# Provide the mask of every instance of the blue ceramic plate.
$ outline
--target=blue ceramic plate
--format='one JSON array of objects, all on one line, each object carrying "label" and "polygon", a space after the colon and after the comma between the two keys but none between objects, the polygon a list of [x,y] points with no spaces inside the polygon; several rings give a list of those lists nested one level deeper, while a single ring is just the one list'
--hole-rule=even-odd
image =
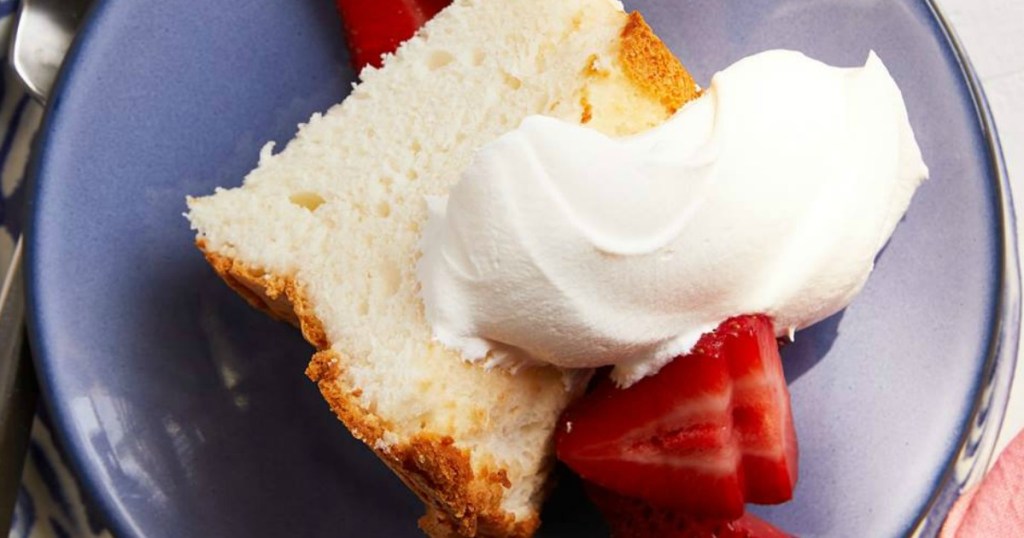
[{"label": "blue ceramic plate", "polygon": [[[420,505],[382,465],[338,424],[302,372],[311,351],[294,331],[251,310],[214,276],[194,247],[183,213],[185,194],[208,193],[217,185],[237,185],[267,139],[285,143],[308,116],[343,98],[353,82],[330,0],[161,0],[100,1],[64,70],[38,144],[29,248],[31,323],[42,387],[62,442],[100,512],[120,536],[415,536]],[[862,295],[844,312],[805,332],[784,352],[802,453],[800,482],[793,503],[758,511],[799,536],[887,536],[921,529],[930,534],[962,482],[972,480],[989,457],[1018,340],[1017,272],[1007,187],[986,107],[965,61],[927,1],[786,0],[782,1],[637,0],[627,7],[639,9],[700,81],[744,55],[769,48],[795,48],[836,65],[857,65],[874,49],[885,60],[901,87],[932,178],[921,188]],[[550,502],[544,533],[549,536],[592,533],[601,527],[569,478]]]}]

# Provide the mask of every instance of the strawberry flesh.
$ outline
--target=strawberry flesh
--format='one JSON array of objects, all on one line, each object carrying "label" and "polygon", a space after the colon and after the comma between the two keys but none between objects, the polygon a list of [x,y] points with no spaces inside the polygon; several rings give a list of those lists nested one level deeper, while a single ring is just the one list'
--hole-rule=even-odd
[{"label": "strawberry flesh", "polygon": [[451,0],[336,0],[336,6],[342,20],[353,66],[358,73],[367,65],[380,66],[384,54],[394,52],[401,43],[410,38],[427,21],[449,4]]},{"label": "strawberry flesh", "polygon": [[606,521],[613,538],[706,538],[710,537],[723,538],[791,538],[790,535],[749,513],[732,520],[710,519],[698,519],[689,514],[671,509],[653,507],[645,501],[620,495],[589,483],[586,487],[587,494],[601,512]]},{"label": "strawberry flesh", "polygon": [[729,319],[701,338],[691,353],[677,358],[656,373],[622,390],[607,378],[598,382],[594,390],[573,404],[563,415],[556,437],[557,456],[584,479],[621,494],[642,499],[654,505],[678,510],[699,518],[734,519],[743,515],[745,503],[777,504],[791,499],[797,476],[797,446],[788,395],[772,324],[765,315],[750,315]]}]

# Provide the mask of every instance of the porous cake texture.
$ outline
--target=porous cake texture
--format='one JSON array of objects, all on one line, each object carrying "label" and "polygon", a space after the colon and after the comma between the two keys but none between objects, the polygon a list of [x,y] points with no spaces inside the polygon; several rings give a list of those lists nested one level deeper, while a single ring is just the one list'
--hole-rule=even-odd
[{"label": "porous cake texture", "polygon": [[582,123],[609,134],[626,135],[657,125],[698,93],[693,80],[637,14],[627,15],[619,3],[608,0],[456,0],[377,69],[365,69],[360,83],[342,103],[312,117],[279,154],[270,144],[263,148],[258,165],[239,187],[188,200],[188,217],[197,233],[196,243],[222,278],[253,305],[298,326],[316,351],[306,371],[339,418],[422,498],[428,509],[420,524],[432,536],[525,536],[535,531],[552,462],[552,437],[557,418],[577,390],[562,372],[552,368],[524,368],[514,373],[467,363],[456,353],[434,342],[424,315],[415,272],[421,230],[427,216],[424,195],[444,195],[458,179],[479,146],[516,127],[526,115],[541,114]]}]

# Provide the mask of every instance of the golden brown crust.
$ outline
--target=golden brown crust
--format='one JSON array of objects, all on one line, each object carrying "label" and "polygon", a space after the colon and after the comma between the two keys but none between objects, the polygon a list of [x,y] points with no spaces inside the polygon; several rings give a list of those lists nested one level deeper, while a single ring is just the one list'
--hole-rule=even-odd
[{"label": "golden brown crust", "polygon": [[312,314],[312,307],[295,283],[291,280],[272,275],[260,270],[248,267],[232,259],[207,250],[204,239],[196,239],[196,245],[203,253],[207,261],[228,285],[254,307],[267,313],[277,319],[288,322],[300,328],[305,339],[318,349],[326,349],[329,345],[322,323]]},{"label": "golden brown crust", "polygon": [[587,88],[584,86],[580,99],[580,105],[582,110],[580,123],[584,125],[590,122],[593,117],[593,109],[589,99]]},{"label": "golden brown crust", "polygon": [[426,433],[419,434],[404,442],[387,445],[381,443],[389,424],[359,404],[359,388],[340,385],[345,357],[331,349],[321,323],[315,316],[299,284],[292,278],[271,274],[209,250],[201,238],[195,243],[221,278],[252,305],[276,318],[299,326],[307,340],[318,349],[306,369],[306,374],[318,387],[333,411],[355,437],[367,444],[426,504],[427,512],[420,520],[420,526],[429,536],[440,537],[506,536],[515,537],[530,537],[539,525],[537,516],[518,522],[500,506],[504,490],[511,486],[504,469],[484,469],[477,473],[473,472],[468,451],[455,447],[452,437]]},{"label": "golden brown crust", "polygon": [[343,357],[331,351],[316,353],[306,372],[308,377],[315,382],[335,413],[355,436],[371,446],[377,454],[427,505],[427,514],[420,519],[421,528],[431,536],[530,536],[540,523],[536,518],[518,522],[500,508],[503,490],[511,486],[503,470],[484,470],[479,477],[472,469],[468,452],[455,446],[452,437],[426,433],[415,435],[406,442],[385,446],[377,444],[387,430],[385,422],[365,410],[359,403],[354,390],[346,393],[337,382],[341,375]]},{"label": "golden brown crust", "polygon": [[[426,514],[418,521],[422,530],[433,537],[470,537],[474,536],[527,537],[534,533],[540,523],[537,515],[518,522],[500,507],[503,493],[511,485],[504,469],[485,467],[474,472],[468,451],[456,447],[452,437],[424,432],[398,443],[388,444],[384,439],[390,425],[360,405],[360,388],[343,386],[346,356],[332,349],[322,324],[316,316],[300,284],[292,277],[273,274],[209,250],[201,237],[195,243],[221,278],[252,305],[276,318],[298,326],[306,339],[317,349],[305,372],[317,386],[335,414],[356,437],[368,445],[426,504]],[[672,113],[699,93],[693,79],[638,14],[632,13],[621,34],[620,62],[629,81]],[[582,123],[590,119],[590,104],[584,94]]]},{"label": "golden brown crust", "polygon": [[619,58],[623,71],[632,83],[664,106],[671,112],[675,112],[687,102],[699,96],[700,91],[694,80],[675,56],[654,33],[638,12],[631,12],[620,36],[621,42]]}]

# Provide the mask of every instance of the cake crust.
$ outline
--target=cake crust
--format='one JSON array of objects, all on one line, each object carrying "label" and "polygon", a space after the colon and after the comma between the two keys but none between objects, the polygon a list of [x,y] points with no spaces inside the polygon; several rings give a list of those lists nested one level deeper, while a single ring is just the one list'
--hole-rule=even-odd
[{"label": "cake crust", "polygon": [[619,53],[619,61],[625,74],[634,85],[662,104],[670,113],[674,113],[686,103],[700,96],[701,90],[692,77],[682,66],[676,57],[657,36],[638,12],[631,12],[620,36],[621,47]]},{"label": "cake crust", "polygon": [[299,327],[305,339],[317,349],[304,372],[316,385],[334,413],[355,437],[371,448],[426,505],[426,514],[419,519],[420,528],[431,537],[507,536],[512,537],[529,537],[535,532],[540,522],[537,516],[518,521],[501,508],[502,490],[510,486],[505,470],[485,467],[478,473],[473,472],[468,451],[455,447],[453,437],[421,432],[407,441],[390,445],[381,444],[384,434],[390,426],[387,421],[363,408],[358,402],[359,390],[354,388],[346,392],[337,382],[344,368],[345,356],[331,349],[320,321],[314,316],[300,284],[292,278],[271,274],[210,250],[203,239],[197,239],[196,245],[216,273],[252,306],[275,318]]},{"label": "cake crust", "polygon": [[[275,318],[299,326],[304,338],[317,349],[306,369],[306,375],[315,383],[335,414],[355,436],[370,447],[426,505],[426,514],[418,520],[422,530],[433,537],[509,536],[514,537],[531,536],[541,523],[537,514],[518,520],[502,508],[503,492],[511,486],[506,470],[494,465],[478,463],[475,471],[468,451],[457,447],[453,437],[432,432],[419,432],[397,443],[386,443],[384,436],[393,426],[360,404],[360,388],[340,385],[349,358],[334,349],[300,282],[290,276],[271,273],[210,249],[201,235],[195,244],[219,276],[251,305]],[[699,89],[681,64],[652,31],[640,15],[630,13],[621,34],[618,60],[631,83],[671,113],[699,94]]]}]

